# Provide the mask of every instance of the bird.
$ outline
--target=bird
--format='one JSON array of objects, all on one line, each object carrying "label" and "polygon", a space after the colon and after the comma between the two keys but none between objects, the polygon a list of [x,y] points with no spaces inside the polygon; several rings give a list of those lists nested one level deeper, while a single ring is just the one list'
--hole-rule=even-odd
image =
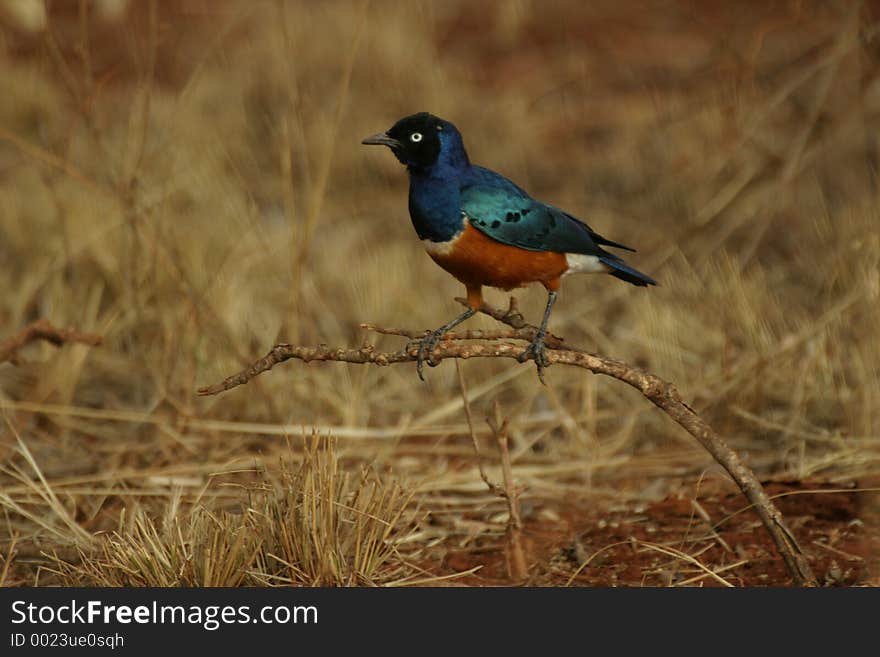
[{"label": "bird", "polygon": [[540,382],[544,382],[543,372],[548,363],[545,340],[552,310],[560,289],[562,278],[570,274],[587,273],[605,273],[638,287],[657,285],[654,279],[630,266],[622,258],[602,247],[636,251],[630,247],[603,237],[584,222],[563,210],[533,198],[521,187],[497,172],[471,163],[460,131],[450,122],[425,111],[400,118],[389,130],[364,138],[361,144],[386,146],[407,169],[409,177],[408,207],[412,224],[428,255],[440,266],[466,287],[467,309],[460,315],[421,338],[417,355],[417,374],[424,381],[423,364],[437,365],[430,355],[444,334],[474,315],[483,305],[482,290],[483,286],[510,290],[539,282],[547,291],[547,302],[541,323],[531,342],[518,358],[519,362],[534,360]]}]

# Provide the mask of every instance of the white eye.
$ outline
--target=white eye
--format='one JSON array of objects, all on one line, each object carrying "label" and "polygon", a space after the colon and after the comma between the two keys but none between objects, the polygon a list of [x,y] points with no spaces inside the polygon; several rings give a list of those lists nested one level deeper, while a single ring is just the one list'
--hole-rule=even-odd
[{"label": "white eye", "polygon": [[412,142],[418,143],[419,142],[423,139],[423,135],[420,133],[416,132],[411,134],[410,138]]}]

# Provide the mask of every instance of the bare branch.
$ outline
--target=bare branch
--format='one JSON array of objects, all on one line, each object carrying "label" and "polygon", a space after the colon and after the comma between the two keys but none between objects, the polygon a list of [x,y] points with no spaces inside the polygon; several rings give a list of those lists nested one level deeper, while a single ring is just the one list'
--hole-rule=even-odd
[{"label": "bare branch", "polygon": [[503,497],[505,496],[504,491],[499,487],[493,483],[489,479],[482,465],[483,456],[480,452],[479,443],[477,437],[470,405],[467,392],[467,388],[459,360],[455,361],[464,410],[475,455],[478,468],[481,478],[491,493]]},{"label": "bare branch", "polygon": [[39,340],[47,341],[57,346],[69,343],[77,343],[95,346],[100,345],[103,337],[95,334],[83,333],[73,329],[57,329],[48,320],[42,319],[34,321],[16,334],[0,342],[0,363],[7,361],[17,364],[21,361],[17,352],[31,342]]},{"label": "bare branch", "polygon": [[512,466],[508,443],[508,419],[502,417],[499,401],[495,400],[494,406],[495,416],[486,418],[487,423],[495,436],[501,460],[504,485],[503,494],[507,502],[509,516],[507,526],[508,550],[508,567],[510,576],[516,580],[522,581],[528,577],[528,568],[522,538],[522,522],[520,513],[519,492],[513,481]]},{"label": "bare branch", "polygon": [[[444,334],[444,340],[484,340],[517,339],[527,341],[532,340],[534,329],[525,327],[520,329],[508,330],[488,330],[476,329],[461,331],[451,331]],[[361,328],[383,335],[394,335],[414,339],[420,339],[426,336],[430,331],[415,331],[399,328],[388,328],[369,323],[360,323]]]},{"label": "bare branch", "polygon": [[[547,365],[560,364],[578,367],[619,380],[635,388],[693,436],[730,475],[753,506],[775,543],[795,584],[815,586],[817,581],[805,557],[777,508],[766,494],[757,478],[738,456],[683,399],[674,385],[656,376],[622,362],[570,347],[562,347],[562,339],[547,334]],[[416,361],[417,345],[409,345],[398,352],[377,352],[371,344],[364,344],[360,349],[298,346],[279,343],[265,356],[246,369],[215,384],[198,390],[199,395],[214,395],[245,383],[285,360],[296,359],[306,362],[325,361],[385,365]],[[481,343],[465,343],[477,333],[484,337],[488,332],[463,332],[459,334],[447,334],[432,352],[432,361],[439,362],[445,359],[492,358],[518,358],[523,347],[509,342]],[[531,339],[537,329],[524,321],[512,300],[510,307],[506,312],[484,305],[480,311],[512,327],[514,331],[490,333],[496,340]],[[409,337],[421,337],[416,333],[392,330],[379,331]]]}]

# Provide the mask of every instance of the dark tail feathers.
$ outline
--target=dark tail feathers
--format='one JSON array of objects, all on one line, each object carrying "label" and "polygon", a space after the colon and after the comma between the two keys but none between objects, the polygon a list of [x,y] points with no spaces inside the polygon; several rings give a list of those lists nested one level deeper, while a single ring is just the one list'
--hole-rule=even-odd
[{"label": "dark tail feathers", "polygon": [[621,260],[610,254],[606,256],[600,256],[599,260],[610,268],[609,273],[613,276],[637,286],[642,286],[657,285],[656,281],[650,277],[634,269]]}]

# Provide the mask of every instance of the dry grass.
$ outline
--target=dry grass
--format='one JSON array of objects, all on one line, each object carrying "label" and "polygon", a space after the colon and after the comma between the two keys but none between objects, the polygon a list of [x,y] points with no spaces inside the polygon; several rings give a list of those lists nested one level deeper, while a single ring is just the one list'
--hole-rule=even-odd
[{"label": "dry grass", "polygon": [[[475,463],[456,373],[450,363],[429,371],[429,383],[418,385],[413,368],[295,363],[218,398],[198,398],[194,390],[239,369],[278,341],[359,345],[363,320],[418,330],[439,325],[457,312],[458,285],[423,256],[406,217],[404,173],[390,156],[358,147],[359,140],[407,113],[427,109],[457,122],[475,159],[518,180],[535,195],[580,215],[602,233],[640,249],[633,263],[662,282],[648,293],[602,278],[567,279],[551,327],[569,342],[644,366],[670,380],[762,476],[866,485],[880,476],[880,244],[876,170],[880,83],[874,4],[806,3],[718,7],[695,3],[519,2],[420,2],[138,3],[121,25],[79,19],[75,3],[61,3],[48,34],[26,34],[6,23],[0,34],[0,263],[0,339],[39,318],[104,336],[102,347],[32,345],[19,366],[0,364],[0,584],[381,584],[455,574],[500,549],[507,520],[505,502],[487,491]],[[492,362],[462,364],[481,452],[491,454],[489,430],[481,420],[499,400],[508,414],[513,477],[522,490],[523,524],[553,523],[561,538],[580,529],[571,509],[613,509],[690,491],[709,458],[636,394],[611,382],[550,368],[547,388],[536,384],[533,367]],[[313,428],[340,441],[330,452],[286,444]],[[544,303],[540,289],[519,293],[527,317],[537,318]],[[736,575],[692,553],[690,563],[730,583]],[[537,548],[529,565],[537,582],[550,570]],[[411,534],[415,507],[427,514]],[[488,477],[500,481],[499,465],[489,462]],[[378,344],[393,349],[399,339],[385,335]]]},{"label": "dry grass", "polygon": [[397,547],[412,536],[413,516],[407,508],[411,497],[395,483],[381,480],[366,468],[355,476],[339,468],[332,441],[313,436],[307,443],[302,461],[294,470],[286,461],[280,465],[277,482],[264,472],[255,485],[244,487],[243,496],[248,503],[236,512],[209,509],[200,503],[184,509],[180,493],[171,495],[160,519],[141,505],[120,514],[118,530],[99,536],[91,550],[80,550],[75,560],[55,559],[56,572],[64,585],[133,586],[193,586],[292,585],[331,586],[372,585],[400,582],[417,571],[406,564]]}]

